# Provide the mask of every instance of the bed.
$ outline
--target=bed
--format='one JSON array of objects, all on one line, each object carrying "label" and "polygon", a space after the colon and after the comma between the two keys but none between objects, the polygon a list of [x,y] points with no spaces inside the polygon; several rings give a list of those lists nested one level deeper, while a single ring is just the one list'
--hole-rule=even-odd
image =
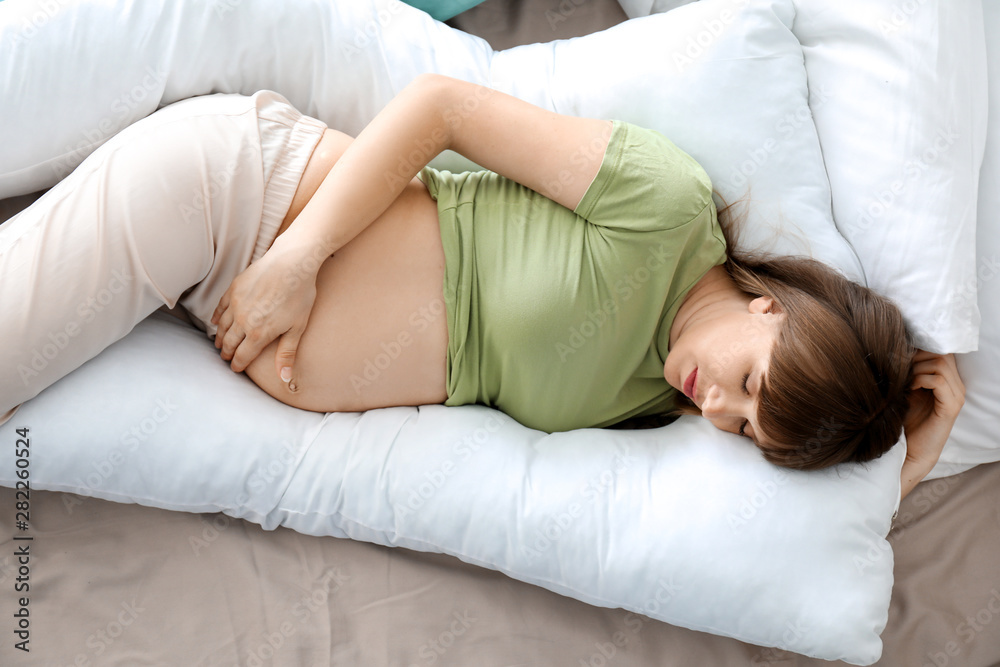
[{"label": "bed", "polygon": [[[244,520],[222,512],[175,511],[100,499],[100,484],[88,484],[86,476],[128,463],[98,459],[79,473],[81,493],[37,491],[31,494],[31,653],[16,651],[13,621],[0,638],[2,664],[381,665],[808,665],[828,662],[796,652],[669,624],[632,610],[589,604],[445,553],[433,553],[402,541],[392,548],[367,541],[312,535],[256,519]],[[867,559],[892,570],[892,587],[877,665],[965,665],[983,667],[1000,664],[1000,460],[995,438],[974,451],[953,449],[932,476],[900,503],[885,538],[891,550],[873,541]],[[485,38],[495,50],[600,32],[626,20],[625,5],[634,16],[671,7],[604,1],[489,0],[446,21],[451,27]],[[984,375],[995,369],[1000,349],[997,286],[990,271],[1000,239],[995,211],[1000,142],[993,132],[982,143],[976,259],[981,327],[976,361]],[[0,584],[4,589],[2,616],[12,620],[20,608],[11,592],[21,577],[15,551],[24,545],[12,520],[4,520],[1,530]],[[970,393],[968,433],[993,430],[1000,424],[995,398],[976,403]],[[883,37],[908,28],[918,4],[887,5]],[[2,201],[5,219],[38,196],[25,194]],[[1000,8],[984,2],[987,31],[1000,31]],[[13,516],[17,500],[13,488],[1,488],[0,507]],[[1000,96],[990,96],[990,131],[1000,122]],[[992,80],[1000,70],[1000,49],[988,52]],[[822,141],[822,98],[810,97]],[[153,315],[165,327],[181,326],[163,313]],[[839,149],[824,142],[824,157]]]}]

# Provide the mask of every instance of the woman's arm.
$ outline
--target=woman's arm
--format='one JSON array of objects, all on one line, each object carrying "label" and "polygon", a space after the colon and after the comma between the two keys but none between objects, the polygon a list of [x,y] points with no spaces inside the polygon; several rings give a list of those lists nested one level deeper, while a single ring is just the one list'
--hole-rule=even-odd
[{"label": "woman's arm", "polygon": [[918,350],[913,359],[914,380],[911,386],[910,408],[904,421],[904,431],[907,448],[906,457],[901,472],[901,494],[904,498],[930,471],[936,464],[964,402],[965,388],[957,370],[957,365],[953,354],[944,355]]},{"label": "woman's arm", "polygon": [[611,121],[556,114],[492,89],[441,75],[423,73],[393,98],[348,147],[285,234],[286,242],[321,248],[327,257],[355,237],[388,208],[419,170],[443,150],[450,149],[489,169],[536,191],[573,210],[598,172],[611,133]]},{"label": "woman's arm", "polygon": [[422,167],[443,150],[452,149],[484,167],[530,188],[571,209],[575,209],[599,170],[611,133],[612,121],[559,115],[486,87],[435,74],[421,74],[395,97],[348,146],[301,212],[260,259],[235,278],[210,319],[218,328],[216,344],[234,372],[241,372],[276,338],[275,372],[296,392],[294,363],[297,349],[315,301],[317,274],[325,259],[349,242],[388,208]]},{"label": "woman's arm", "polygon": [[913,461],[908,457],[904,462],[901,472],[901,500],[907,496],[920,481],[922,481],[934,466],[933,462],[926,463],[921,461]]}]

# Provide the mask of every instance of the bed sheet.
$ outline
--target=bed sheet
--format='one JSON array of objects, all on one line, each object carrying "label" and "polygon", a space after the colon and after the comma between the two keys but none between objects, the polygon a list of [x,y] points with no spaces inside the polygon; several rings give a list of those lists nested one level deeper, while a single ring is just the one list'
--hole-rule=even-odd
[{"label": "bed sheet", "polygon": [[[359,665],[593,666],[614,665],[686,667],[842,665],[665,624],[624,610],[594,607],[447,556],[345,540],[307,536],[282,528],[272,531],[221,514],[195,515],[49,492],[32,493],[30,656],[13,650],[13,588],[18,576],[12,520],[0,526],[0,616],[5,626],[0,634],[0,662],[5,665]],[[889,667],[991,667],[1000,664],[1000,585],[996,565],[1000,544],[1000,465],[987,464],[953,477],[922,484],[904,500],[889,539],[895,555],[896,578],[879,666]],[[13,516],[14,491],[0,488],[0,507]]]},{"label": "bed sheet", "polygon": [[[0,663],[7,665],[124,665],[147,664],[224,665],[657,665],[667,667],[697,665],[805,666],[837,664],[668,625],[626,611],[594,607],[447,556],[331,538],[310,537],[282,528],[272,531],[219,514],[193,515],[50,492],[32,493],[33,536],[26,573],[18,570],[14,490],[0,488],[0,507],[10,518],[0,523],[0,614]],[[889,539],[895,558],[895,581],[880,666],[994,667],[1000,662],[1000,463],[979,466],[957,476],[922,483],[903,501]],[[616,0],[489,0],[447,23],[487,39],[495,49],[595,32],[626,18]],[[31,587],[31,653],[14,649],[15,585],[26,576]],[[27,199],[0,205],[16,211]],[[871,559],[884,557],[874,548]]]}]

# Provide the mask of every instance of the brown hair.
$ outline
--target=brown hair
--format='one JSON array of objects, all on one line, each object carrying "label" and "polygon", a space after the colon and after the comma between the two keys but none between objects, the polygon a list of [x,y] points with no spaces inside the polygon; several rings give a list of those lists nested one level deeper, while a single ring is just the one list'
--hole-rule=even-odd
[{"label": "brown hair", "polygon": [[[719,221],[728,247],[725,268],[739,288],[752,297],[771,296],[786,314],[771,355],[767,380],[759,390],[758,426],[770,444],[759,445],[765,459],[777,465],[805,470],[818,469],[845,462],[865,462],[878,458],[899,440],[909,405],[908,393],[912,378],[912,358],[916,350],[898,307],[890,300],[850,280],[829,266],[807,257],[781,257],[735,251],[745,215],[735,216],[729,204],[719,210]],[[683,414],[702,415],[698,407],[686,397],[678,393],[678,407],[665,415],[626,420],[615,427],[650,428],[667,424]]]}]

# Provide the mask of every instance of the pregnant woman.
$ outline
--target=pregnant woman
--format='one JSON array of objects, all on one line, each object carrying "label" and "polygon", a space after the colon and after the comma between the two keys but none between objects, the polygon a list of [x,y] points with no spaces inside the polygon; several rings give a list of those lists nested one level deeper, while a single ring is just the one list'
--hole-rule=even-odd
[{"label": "pregnant woman", "polygon": [[[34,205],[0,227],[0,303],[24,305],[4,312],[3,411],[17,406],[97,354],[160,306],[181,307],[216,343],[223,357],[273,397],[298,408],[320,411],[357,411],[400,405],[483,403],[503,410],[526,425],[548,431],[617,425],[633,418],[699,413],[721,429],[748,437],[776,464],[808,469],[878,457],[907,433],[904,493],[933,467],[965,398],[953,357],[915,350],[893,304],[811,260],[783,259],[761,262],[734,254],[733,230],[718,221],[709,178],[695,161],[658,133],[623,122],[558,115],[482,86],[428,73],[415,79],[354,139],[301,114],[275,93],[206,96],[174,104],[120,132]],[[490,170],[455,175],[425,167],[428,160],[449,148]]]}]

